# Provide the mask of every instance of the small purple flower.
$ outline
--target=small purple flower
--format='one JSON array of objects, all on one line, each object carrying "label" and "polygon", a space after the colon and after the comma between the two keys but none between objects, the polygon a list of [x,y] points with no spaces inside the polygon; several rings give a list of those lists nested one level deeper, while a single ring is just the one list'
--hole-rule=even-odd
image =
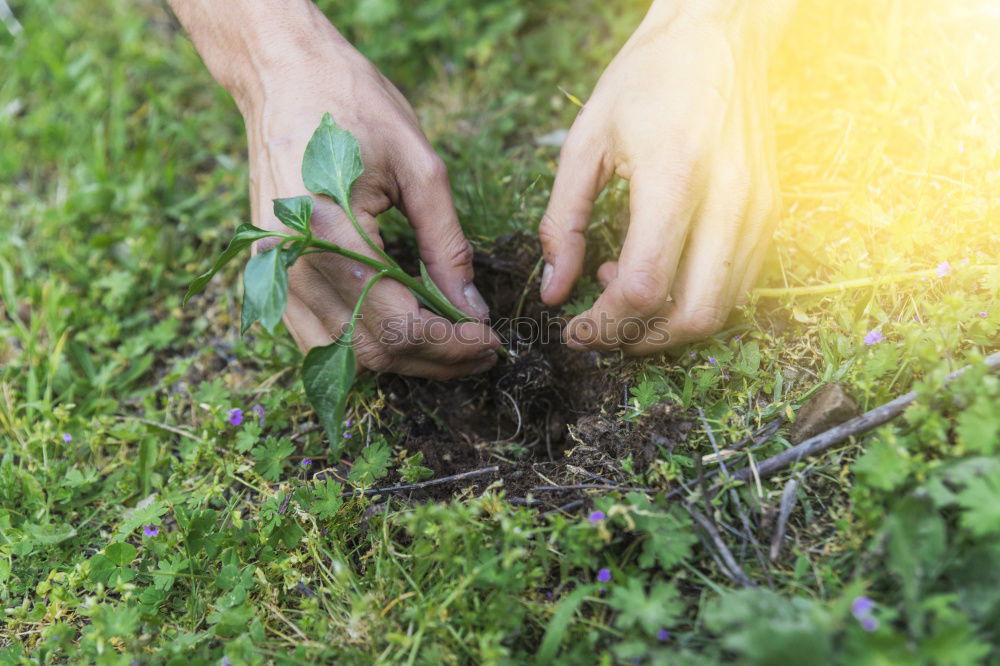
[{"label": "small purple flower", "polygon": [[733,339],[734,341],[738,341],[741,339],[741,335],[735,335]]},{"label": "small purple flower", "polygon": [[352,434],[349,432],[344,432],[343,434],[343,438],[348,439],[352,437]]},{"label": "small purple flower", "polygon": [[855,598],[851,605],[851,613],[856,619],[860,620],[870,615],[875,605],[872,599],[864,596]]},{"label": "small purple flower", "polygon": [[238,408],[233,408],[228,413],[228,422],[234,426],[238,426],[242,424],[243,420],[243,413],[242,409]]},{"label": "small purple flower", "polygon": [[940,278],[947,276],[952,270],[949,261],[944,261],[939,264],[936,269],[937,276]]},{"label": "small purple flower", "polygon": [[343,422],[343,424],[345,428],[349,428],[353,425],[353,421],[350,419],[348,419]]},{"label": "small purple flower", "polygon": [[663,628],[656,633],[656,637],[659,641],[664,642],[670,639],[670,634],[667,629]]},{"label": "small purple flower", "polygon": [[710,363],[710,364],[715,365],[717,362],[716,358],[710,356],[708,359]]},{"label": "small purple flower", "polygon": [[146,537],[156,537],[159,533],[159,529],[157,525],[151,525],[143,526],[143,532]]},{"label": "small purple flower", "polygon": [[866,346],[871,346],[878,343],[883,341],[884,337],[881,331],[873,330],[866,334],[864,338],[864,342]]},{"label": "small purple flower", "polygon": [[301,466],[304,467],[308,467],[312,464],[312,460],[308,458],[306,458],[301,461]]},{"label": "small purple flower", "polygon": [[73,439],[72,435],[68,433],[64,433],[62,436],[62,440],[67,444],[72,443]]},{"label": "small purple flower", "polygon": [[597,510],[589,514],[588,519],[591,523],[596,523],[600,522],[604,520],[606,516],[604,512]]},{"label": "small purple flower", "polygon": [[612,580],[612,574],[609,568],[603,568],[598,571],[597,577],[598,582],[606,583]]},{"label": "small purple flower", "polygon": [[[988,314],[986,311],[982,311],[978,313],[978,316],[981,318],[987,318]],[[65,435],[64,438],[66,437]]]},{"label": "small purple flower", "polygon": [[258,416],[259,422],[259,426],[262,427],[265,425],[265,420],[264,416],[265,410],[261,404],[256,404],[252,409],[253,413]]},{"label": "small purple flower", "polygon": [[854,599],[851,605],[851,613],[865,632],[872,632],[876,630],[878,626],[878,622],[872,614],[876,603],[870,598],[865,596],[861,596]]},{"label": "small purple flower", "polygon": [[227,656],[223,656],[220,662],[220,666],[233,666],[233,663],[229,660]]}]

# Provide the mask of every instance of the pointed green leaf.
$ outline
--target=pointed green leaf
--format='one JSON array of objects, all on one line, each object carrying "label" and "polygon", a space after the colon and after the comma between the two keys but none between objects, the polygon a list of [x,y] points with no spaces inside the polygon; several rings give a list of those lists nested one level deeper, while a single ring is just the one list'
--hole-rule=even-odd
[{"label": "pointed green leaf", "polygon": [[303,238],[302,240],[291,243],[288,247],[283,250],[282,256],[282,260],[286,270],[291,267],[303,252],[309,247],[308,238]]},{"label": "pointed green leaf", "polygon": [[[457,309],[439,288],[430,276],[424,263],[420,261],[419,266],[421,279],[423,284],[431,294],[438,298],[443,302],[448,304]],[[434,311],[438,309],[433,303],[424,303]],[[419,299],[423,301],[419,294],[415,294]],[[444,315],[447,313],[439,312],[437,313]]]},{"label": "pointed green leaf", "polygon": [[303,180],[308,190],[316,194],[324,194],[334,199],[345,211],[349,204],[351,187],[363,171],[359,145],[356,138],[348,131],[340,128],[327,112],[307,145],[303,159],[302,170]]},{"label": "pointed green leaf", "polygon": [[312,198],[308,196],[295,197],[273,200],[273,211],[275,216],[286,226],[304,235],[310,235],[309,226],[313,208]]},{"label": "pointed green leaf", "polygon": [[355,377],[355,357],[352,345],[353,325],[332,344],[311,349],[303,360],[302,375],[306,394],[318,417],[330,441],[331,447],[335,451],[340,449],[343,416],[348,396]]},{"label": "pointed green leaf", "polygon": [[286,306],[288,286],[286,266],[279,246],[250,258],[244,273],[244,295],[241,333],[245,332],[253,322],[259,320],[266,330],[273,333],[274,329],[281,320]]},{"label": "pointed green leaf", "polygon": [[265,231],[248,224],[241,224],[237,229],[236,233],[227,248],[218,258],[210,270],[197,277],[190,285],[183,300],[185,306],[190,298],[201,291],[217,272],[234,257],[247,248],[257,240],[275,235],[274,233]]}]

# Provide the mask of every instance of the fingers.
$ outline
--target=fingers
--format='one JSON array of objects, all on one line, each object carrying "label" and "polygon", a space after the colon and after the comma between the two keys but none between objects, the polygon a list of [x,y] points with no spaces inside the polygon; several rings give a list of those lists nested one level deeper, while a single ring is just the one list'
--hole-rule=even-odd
[{"label": "fingers", "polygon": [[631,222],[615,273],[612,267],[602,267],[608,285],[592,308],[572,321],[567,330],[567,344],[578,349],[612,349],[622,344],[618,334],[625,320],[644,320],[661,312],[666,306],[691,219],[701,199],[701,182],[694,167],[673,170],[648,168],[637,170],[631,181],[630,206]]},{"label": "fingers", "polygon": [[382,320],[377,338],[365,333],[356,344],[357,355],[364,365],[376,371],[418,375],[438,379],[445,379],[487,370],[496,363],[499,341],[489,328],[479,322],[466,322],[456,325],[423,309],[421,319],[405,321]]},{"label": "fingers", "polygon": [[473,283],[473,249],[463,232],[454,207],[445,166],[437,155],[429,153],[431,157],[405,167],[400,175],[401,202],[400,207],[409,220],[414,230],[420,255],[432,279],[452,303],[471,316],[484,321],[489,315],[489,308]]},{"label": "fingers", "polygon": [[298,346],[303,353],[314,347],[328,345],[335,339],[329,327],[307,306],[290,290],[287,301],[284,319],[287,328]]},{"label": "fingers", "polygon": [[541,299],[548,305],[558,305],[566,300],[582,271],[585,247],[584,233],[588,225],[594,200],[606,184],[613,170],[607,160],[605,148],[591,127],[595,122],[585,120],[582,110],[563,145],[549,204],[540,224],[539,235],[545,260],[541,283]]},{"label": "fingers", "polygon": [[597,277],[602,289],[606,289],[611,282],[617,278],[618,272],[618,261],[610,261],[602,264],[599,268],[597,273]]},{"label": "fingers", "polygon": [[743,172],[728,166],[713,176],[706,200],[696,216],[672,290],[676,300],[661,312],[658,330],[638,344],[628,346],[625,352],[635,355],[648,354],[713,335],[723,328],[727,317],[735,302],[736,273],[745,270],[754,238],[746,233],[757,225],[757,221],[748,218],[753,190],[749,176]]},{"label": "fingers", "polygon": [[[394,372],[436,378],[448,378],[486,370],[495,363],[499,339],[489,327],[479,322],[465,322],[457,325],[424,309],[418,308],[409,292],[403,287],[406,298],[400,299],[394,288],[402,286],[385,277],[368,293],[371,300],[384,281],[390,289],[381,290],[378,301],[366,302],[355,330],[354,342],[359,364],[379,372]],[[339,275],[341,283],[356,280],[357,265],[346,274],[336,274],[332,280],[328,272],[329,266],[316,267],[315,260],[325,255],[311,255],[296,263],[289,272],[290,303],[287,321],[302,348],[328,344],[340,335],[351,318],[355,296],[342,297],[332,281]]]}]

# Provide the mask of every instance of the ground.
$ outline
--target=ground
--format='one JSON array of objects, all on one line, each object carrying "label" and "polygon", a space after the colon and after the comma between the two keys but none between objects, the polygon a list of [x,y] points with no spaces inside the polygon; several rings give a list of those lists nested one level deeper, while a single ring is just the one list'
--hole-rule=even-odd
[{"label": "ground", "polygon": [[[10,2],[14,18],[0,14],[0,618],[0,663],[317,663],[504,664],[527,663],[971,664],[1000,662],[1000,385],[980,364],[945,388],[944,375],[997,351],[1000,289],[1000,7],[986,0],[802,0],[771,70],[784,204],[773,250],[752,300],[713,338],[646,362],[570,352],[556,344],[527,348],[485,377],[440,385],[395,377],[362,377],[350,406],[351,436],[334,456],[300,390],[299,355],[286,332],[239,334],[239,267],[233,266],[187,308],[180,307],[184,288],[249,215],[242,124],[231,100],[210,80],[185,36],[158,2]],[[558,150],[537,139],[569,125],[576,110],[568,94],[583,98],[641,15],[644,2],[483,0],[321,2],[326,13],[407,93],[450,171],[460,217],[477,247],[478,281],[497,313],[539,316],[532,236],[551,185]],[[862,412],[916,388],[918,399],[897,421],[749,484],[715,484],[800,440],[809,397],[837,382]],[[614,253],[627,212],[627,186],[616,182],[602,197],[589,232],[591,266]],[[393,248],[403,258],[413,244],[401,220],[388,215]],[[564,312],[580,311],[596,292],[584,282]],[[371,491],[466,473],[460,480],[380,493]]]}]

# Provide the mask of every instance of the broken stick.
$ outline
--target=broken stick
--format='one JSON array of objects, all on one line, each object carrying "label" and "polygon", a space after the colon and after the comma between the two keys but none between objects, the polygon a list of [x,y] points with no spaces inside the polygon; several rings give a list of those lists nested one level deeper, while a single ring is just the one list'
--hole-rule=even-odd
[{"label": "broken stick", "polygon": [[[764,460],[756,465],[757,472],[760,478],[766,478],[802,460],[819,454],[855,435],[863,433],[882,425],[899,415],[912,403],[916,400],[917,395],[915,391],[911,391],[891,401],[811,438],[793,447]],[[984,364],[989,372],[1000,370],[1000,351],[984,359]],[[750,468],[744,468],[733,473],[732,478],[745,482],[751,478],[752,472]],[[948,375],[945,380],[946,385],[954,380],[973,366],[967,366]]]}]

